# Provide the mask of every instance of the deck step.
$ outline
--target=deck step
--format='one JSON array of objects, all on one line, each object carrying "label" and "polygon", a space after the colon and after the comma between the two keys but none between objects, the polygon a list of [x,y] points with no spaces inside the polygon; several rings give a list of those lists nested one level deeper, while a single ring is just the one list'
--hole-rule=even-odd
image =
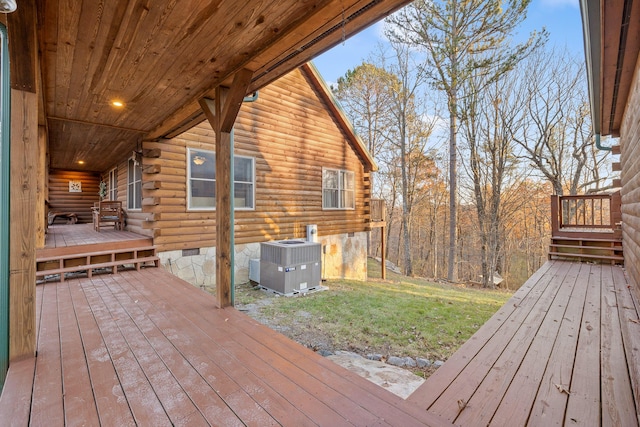
[{"label": "deck step", "polygon": [[592,254],[573,252],[565,252],[549,251],[549,259],[584,259],[598,261],[604,261],[608,262],[621,264],[624,262],[624,257],[620,255],[606,255]]},{"label": "deck step", "polygon": [[622,241],[619,237],[603,237],[595,234],[589,237],[584,236],[578,237],[552,236],[548,255],[549,259],[559,259],[599,261],[614,264],[624,264]]},{"label": "deck step", "polygon": [[64,281],[66,273],[86,272],[88,277],[92,277],[93,273],[100,269],[110,269],[111,273],[116,274],[119,267],[132,266],[138,270],[142,267],[159,267],[159,258],[156,254],[156,246],[143,245],[138,247],[112,248],[107,250],[76,252],[72,253],[62,252],[57,255],[49,253],[36,259],[36,278],[43,278],[58,275],[60,281]]}]

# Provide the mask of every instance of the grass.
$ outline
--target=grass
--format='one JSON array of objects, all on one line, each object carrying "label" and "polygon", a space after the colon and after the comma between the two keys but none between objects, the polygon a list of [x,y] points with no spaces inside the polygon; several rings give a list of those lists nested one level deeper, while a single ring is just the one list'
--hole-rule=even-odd
[{"label": "grass", "polygon": [[[332,350],[350,350],[361,354],[378,353],[385,355],[424,357],[433,360],[445,360],[512,296],[508,292],[466,288],[445,284],[430,283],[424,280],[388,273],[388,280],[371,279],[367,282],[338,280],[325,282],[329,290],[291,298],[276,297],[247,286],[240,286],[235,294],[239,305],[250,303],[258,305],[259,309],[255,317],[259,320],[312,348],[328,347]],[[368,267],[370,276],[380,277],[379,265],[370,259]],[[267,304],[255,304],[264,298],[271,299]]]}]

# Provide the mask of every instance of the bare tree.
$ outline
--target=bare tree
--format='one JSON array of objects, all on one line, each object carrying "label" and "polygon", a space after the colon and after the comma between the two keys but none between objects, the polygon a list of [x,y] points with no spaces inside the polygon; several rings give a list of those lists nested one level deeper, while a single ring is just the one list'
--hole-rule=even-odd
[{"label": "bare tree", "polygon": [[529,0],[511,0],[506,2],[501,0],[417,0],[387,19],[396,27],[388,33],[391,39],[410,43],[423,49],[426,54],[425,62],[427,75],[434,87],[446,94],[450,125],[449,148],[450,202],[449,253],[448,280],[455,280],[457,217],[457,123],[460,84],[474,74],[485,75],[485,82],[490,83],[512,68],[536,46],[547,38],[544,31],[539,35],[533,34],[525,44],[508,45],[508,39],[518,24],[525,19]]},{"label": "bare tree", "polygon": [[551,183],[555,194],[562,195],[567,191],[575,195],[587,180],[591,185],[595,176],[595,184],[599,185],[598,161],[594,161],[594,143],[588,105],[586,78],[582,62],[566,51],[540,50],[519,67],[520,87],[517,91],[522,105],[518,108],[522,115],[522,120],[511,129],[512,136],[524,149],[524,157],[533,166]]}]

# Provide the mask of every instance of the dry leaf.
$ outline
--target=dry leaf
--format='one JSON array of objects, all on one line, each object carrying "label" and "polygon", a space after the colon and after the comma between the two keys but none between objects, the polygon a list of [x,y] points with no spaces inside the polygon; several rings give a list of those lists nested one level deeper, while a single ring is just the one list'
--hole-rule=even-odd
[{"label": "dry leaf", "polygon": [[591,325],[587,325],[586,328],[586,330],[590,331],[594,329],[593,328]]},{"label": "dry leaf", "polygon": [[640,324],[640,319],[629,319],[629,321],[634,322],[632,323]]},{"label": "dry leaf", "polygon": [[559,391],[561,393],[565,393],[568,395],[572,394],[571,393],[564,385],[558,384],[554,384]]},{"label": "dry leaf", "polygon": [[467,401],[466,401],[463,399],[459,399],[457,402],[459,409],[459,413],[467,407]]}]

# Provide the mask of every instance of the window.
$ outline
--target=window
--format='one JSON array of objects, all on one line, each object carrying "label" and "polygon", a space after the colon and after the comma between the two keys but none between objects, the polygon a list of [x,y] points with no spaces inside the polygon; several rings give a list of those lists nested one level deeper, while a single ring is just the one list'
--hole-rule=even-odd
[{"label": "window", "polygon": [[[216,203],[215,181],[216,177],[215,153],[210,151],[189,149],[187,170],[188,178],[188,209],[193,210],[210,210],[215,209]],[[255,177],[254,158],[241,156],[234,156],[234,207],[238,210],[243,210],[255,209]]]},{"label": "window", "polygon": [[108,182],[108,189],[107,196],[108,200],[115,201],[117,200],[117,168],[115,168],[109,171]]},{"label": "window", "polygon": [[235,209],[254,209],[254,159],[250,157],[234,156],[234,205]]},{"label": "window", "polygon": [[322,181],[323,189],[323,209],[355,209],[355,176],[353,172],[341,170],[324,168],[323,171],[323,177]]},{"label": "window", "polygon": [[132,159],[129,159],[128,163],[127,194],[127,208],[133,210],[137,210],[141,209],[142,197],[142,182],[141,178],[142,174],[142,165]]}]

